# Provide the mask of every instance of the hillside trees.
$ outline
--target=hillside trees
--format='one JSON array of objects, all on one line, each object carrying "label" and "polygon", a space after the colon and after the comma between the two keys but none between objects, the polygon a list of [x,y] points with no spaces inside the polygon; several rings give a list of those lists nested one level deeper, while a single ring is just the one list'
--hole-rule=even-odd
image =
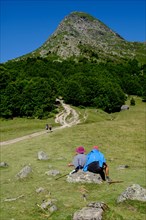
[{"label": "hillside trees", "polygon": [[63,97],[66,103],[76,106],[90,106],[103,109],[108,112],[114,112],[119,110],[121,105],[125,103],[125,97],[124,93],[131,95],[143,95],[145,98],[145,66],[140,67],[140,66],[136,60],[130,61],[126,61],[122,63],[115,63],[111,62],[103,63],[91,63],[86,60],[86,62],[75,62],[71,59],[60,62],[39,58],[29,58],[19,61],[11,61],[0,65],[0,69],[1,101],[0,105],[1,109],[1,117],[8,118],[27,116],[25,117],[37,117],[39,118],[48,117],[49,113],[55,109],[55,99],[60,95]]}]

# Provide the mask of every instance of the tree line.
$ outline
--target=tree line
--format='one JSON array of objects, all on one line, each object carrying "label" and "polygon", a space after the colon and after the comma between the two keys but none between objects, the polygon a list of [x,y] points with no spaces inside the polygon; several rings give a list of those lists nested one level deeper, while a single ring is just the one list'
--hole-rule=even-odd
[{"label": "tree line", "polygon": [[38,58],[29,58],[17,61],[9,61],[0,65],[1,104],[0,102],[1,112],[0,117],[6,118],[21,117],[36,117],[38,118],[49,117],[56,111],[55,100],[60,96],[62,96],[65,102],[74,106],[91,107],[100,108],[109,113],[119,111],[121,106],[125,103],[126,98],[125,94],[132,95],[137,95],[143,97],[143,100],[146,100],[146,65],[140,65],[137,60],[126,60],[121,63],[116,63],[109,61],[99,63],[89,62],[86,58],[81,59],[77,62],[73,61],[73,59],[65,60],[61,62],[49,59],[36,57]]}]

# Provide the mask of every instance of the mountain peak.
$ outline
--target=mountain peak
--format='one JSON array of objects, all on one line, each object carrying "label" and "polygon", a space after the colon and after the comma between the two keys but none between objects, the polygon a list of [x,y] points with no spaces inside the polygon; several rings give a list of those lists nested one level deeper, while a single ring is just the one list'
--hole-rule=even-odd
[{"label": "mountain peak", "polygon": [[65,17],[60,23],[56,30],[41,47],[32,53],[33,56],[47,57],[51,55],[54,55],[61,58],[61,59],[65,59],[71,57],[85,57],[88,59],[94,58],[93,59],[98,61],[106,59],[117,59],[118,56],[122,58],[135,56],[134,47],[132,43],[128,42],[98,19],[86,13],[74,11]]}]

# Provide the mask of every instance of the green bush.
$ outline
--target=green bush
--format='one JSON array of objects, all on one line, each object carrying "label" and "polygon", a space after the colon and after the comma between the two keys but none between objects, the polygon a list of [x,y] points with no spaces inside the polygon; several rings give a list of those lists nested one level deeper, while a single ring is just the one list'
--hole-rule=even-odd
[{"label": "green bush", "polygon": [[135,106],[135,99],[132,97],[130,101],[130,105]]}]

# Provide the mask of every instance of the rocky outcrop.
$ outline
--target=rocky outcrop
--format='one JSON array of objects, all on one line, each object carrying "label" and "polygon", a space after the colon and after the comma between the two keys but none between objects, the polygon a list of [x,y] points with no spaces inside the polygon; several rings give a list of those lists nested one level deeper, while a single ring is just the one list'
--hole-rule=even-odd
[{"label": "rocky outcrop", "polygon": [[[89,59],[92,57],[99,60],[107,57],[110,58],[123,57],[127,57],[125,56],[131,57],[135,55],[135,51],[134,44],[130,43],[125,40],[118,34],[112,30],[102,22],[94,17],[90,15],[83,12],[73,12],[65,17],[56,30],[42,46],[36,51],[37,55],[39,53],[41,57],[46,57],[50,55],[50,54],[54,54],[58,55],[62,59],[64,59],[75,56],[76,57],[83,56]],[[35,56],[35,50],[32,55]]]}]

